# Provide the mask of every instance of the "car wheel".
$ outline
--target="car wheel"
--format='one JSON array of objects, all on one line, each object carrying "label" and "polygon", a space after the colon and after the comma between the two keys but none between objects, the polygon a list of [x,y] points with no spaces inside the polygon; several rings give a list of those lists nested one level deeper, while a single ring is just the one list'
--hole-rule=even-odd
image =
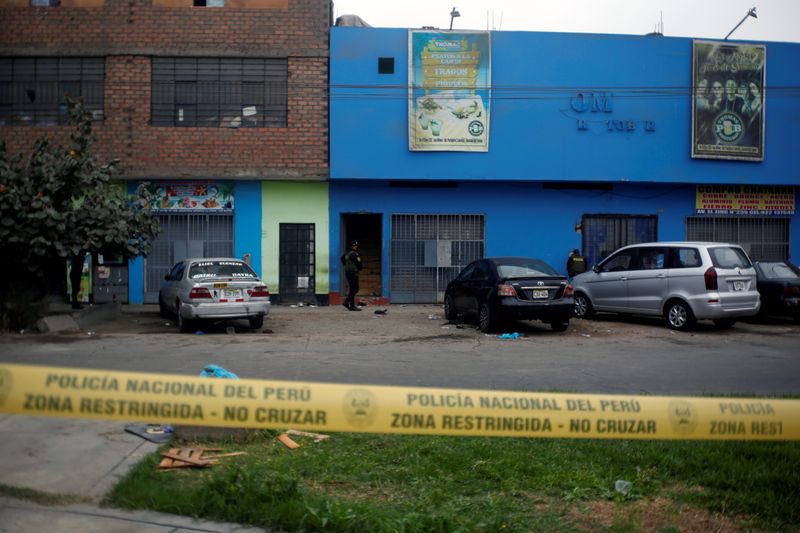
[{"label": "car wheel", "polygon": [[479,311],[478,324],[481,331],[485,333],[488,333],[492,331],[496,325],[494,317],[490,307],[488,303],[483,303],[480,307]]},{"label": "car wheel", "polygon": [[264,323],[264,318],[263,314],[258,316],[249,318],[249,324],[251,329],[257,329],[257,330],[262,328]]},{"label": "car wheel", "polygon": [[737,320],[729,318],[730,319],[718,319],[712,320],[716,328],[721,330],[730,329],[735,324]]},{"label": "car wheel", "polygon": [[444,315],[447,320],[453,320],[457,318],[457,314],[455,310],[454,303],[451,295],[446,295],[444,303]]},{"label": "car wheel", "polygon": [[665,307],[665,319],[669,328],[680,331],[685,331],[692,328],[696,321],[690,307],[683,300],[670,300]]},{"label": "car wheel", "polygon": [[567,330],[569,325],[569,321],[567,320],[565,321],[555,321],[550,323],[551,327],[554,332],[563,332]]},{"label": "car wheel", "polygon": [[161,296],[159,296],[159,311],[160,317],[164,318],[168,318],[172,315],[166,305],[161,298]]},{"label": "car wheel", "polygon": [[576,293],[574,297],[575,306],[574,309],[574,313],[577,318],[589,318],[594,314],[594,310],[590,300],[585,294],[581,293]]},{"label": "car wheel", "polygon": [[194,326],[194,322],[192,320],[186,319],[182,316],[181,309],[181,302],[178,300],[176,303],[176,310],[178,327],[179,331],[183,333],[187,333],[192,332]]}]

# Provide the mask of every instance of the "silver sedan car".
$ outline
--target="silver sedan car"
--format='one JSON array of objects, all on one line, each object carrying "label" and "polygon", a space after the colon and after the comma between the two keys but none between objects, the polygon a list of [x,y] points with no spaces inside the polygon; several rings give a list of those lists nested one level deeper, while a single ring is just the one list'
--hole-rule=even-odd
[{"label": "silver sedan car", "polygon": [[176,315],[180,332],[192,332],[197,320],[217,320],[248,319],[251,328],[260,329],[263,325],[264,318],[269,312],[271,306],[268,288],[248,265],[239,259],[231,258],[196,258],[179,261],[172,268],[159,292],[159,305],[162,316]]}]

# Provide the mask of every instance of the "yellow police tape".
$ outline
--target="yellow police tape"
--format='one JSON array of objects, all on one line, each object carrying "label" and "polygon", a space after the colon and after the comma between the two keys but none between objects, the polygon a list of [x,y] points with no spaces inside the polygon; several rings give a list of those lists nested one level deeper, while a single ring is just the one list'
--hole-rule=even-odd
[{"label": "yellow police tape", "polygon": [[0,412],[20,414],[243,428],[302,429],[334,431],[436,435],[583,438],[743,440],[800,440],[800,400],[743,398],[710,398],[521,392],[289,382],[245,379],[235,380],[159,374],[0,364]]}]

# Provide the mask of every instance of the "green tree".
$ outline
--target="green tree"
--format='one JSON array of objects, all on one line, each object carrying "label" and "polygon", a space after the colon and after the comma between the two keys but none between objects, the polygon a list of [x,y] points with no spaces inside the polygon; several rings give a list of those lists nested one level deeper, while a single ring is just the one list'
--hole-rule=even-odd
[{"label": "green tree", "polygon": [[92,253],[121,254],[130,257],[148,254],[151,240],[159,233],[159,225],[149,206],[149,196],[143,183],[138,188],[136,194],[129,197],[120,185],[112,181],[119,172],[119,161],[101,163],[92,151],[94,140],[91,115],[80,102],[68,101],[73,131],[67,146],[55,145],[47,137],[37,140],[27,159],[20,154],[8,156],[4,140],[0,140],[0,326],[16,328],[26,326],[42,311],[49,293],[50,279],[53,275],[64,276],[65,259],[86,252]]}]

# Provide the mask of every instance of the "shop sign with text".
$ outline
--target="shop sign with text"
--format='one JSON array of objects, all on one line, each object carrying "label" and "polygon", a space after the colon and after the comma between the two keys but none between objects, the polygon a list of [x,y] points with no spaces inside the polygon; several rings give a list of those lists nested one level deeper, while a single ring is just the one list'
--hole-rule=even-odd
[{"label": "shop sign with text", "polygon": [[732,185],[698,185],[696,191],[696,214],[736,215],[795,215],[795,192],[794,187],[788,186]]}]

